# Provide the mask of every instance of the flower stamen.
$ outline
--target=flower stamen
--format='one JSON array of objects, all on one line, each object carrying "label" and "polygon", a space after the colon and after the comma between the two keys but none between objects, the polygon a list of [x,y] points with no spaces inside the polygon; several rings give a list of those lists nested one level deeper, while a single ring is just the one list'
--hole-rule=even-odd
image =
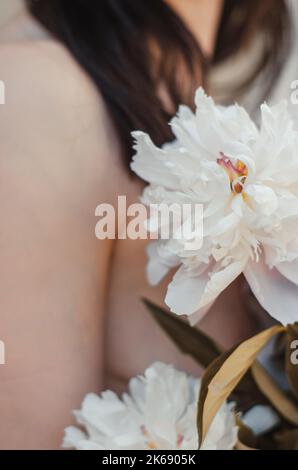
[{"label": "flower stamen", "polygon": [[237,160],[234,165],[230,158],[226,156],[223,152],[220,152],[220,158],[217,159],[217,163],[225,170],[229,178],[230,182],[230,189],[233,194],[238,194],[242,193],[243,189],[248,173],[247,167],[241,160]]},{"label": "flower stamen", "polygon": [[146,443],[148,447],[148,449],[152,450],[157,449],[157,445],[153,441],[149,440],[149,434],[145,426],[143,425],[142,424],[140,428],[143,435],[146,439],[148,439]]}]

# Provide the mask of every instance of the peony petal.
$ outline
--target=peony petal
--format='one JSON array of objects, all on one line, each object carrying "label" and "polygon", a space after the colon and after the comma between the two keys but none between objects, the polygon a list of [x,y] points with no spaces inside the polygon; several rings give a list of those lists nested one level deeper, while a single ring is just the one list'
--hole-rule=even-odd
[{"label": "peony petal", "polygon": [[64,436],[62,444],[62,448],[67,449],[77,449],[81,441],[87,440],[87,436],[84,432],[77,428],[73,426],[70,426],[64,429]]},{"label": "peony petal", "polygon": [[78,445],[77,450],[90,450],[94,451],[103,450],[107,450],[104,446],[98,443],[96,443],[90,440],[86,440],[87,439],[80,441],[80,443]]},{"label": "peony petal", "polygon": [[214,418],[202,445],[200,450],[232,450],[235,446],[237,441],[238,431],[238,427],[236,426],[235,417],[233,410],[234,405],[224,402]]},{"label": "peony petal", "polygon": [[179,315],[191,315],[196,314],[192,318],[192,322],[197,319],[200,320],[210,307],[213,302],[221,293],[228,286],[241,274],[247,262],[247,258],[245,256],[242,260],[237,260],[220,270],[211,272],[207,268],[200,276],[194,277],[184,265],[178,270],[168,288],[165,302],[173,312]]},{"label": "peony petal", "polygon": [[177,256],[169,251],[162,250],[163,257],[160,253],[159,247],[161,247],[161,242],[157,241],[149,244],[147,248],[148,261],[146,269],[147,271],[147,278],[150,284],[154,286],[156,285],[166,276],[170,269],[178,265],[179,260]]},{"label": "peony petal", "polygon": [[244,271],[245,278],[249,284],[252,291],[263,308],[273,317],[284,325],[298,321],[298,287],[293,283],[284,278],[277,269],[269,269],[265,263],[262,255],[258,262],[250,261]]},{"label": "peony petal", "polygon": [[234,261],[222,269],[216,271],[211,274],[210,279],[207,285],[203,296],[201,300],[201,308],[211,303],[241,274],[247,263],[247,257],[244,257],[240,260]]},{"label": "peony petal", "polygon": [[208,312],[211,308],[214,302],[212,302],[207,305],[199,309],[199,310],[192,314],[188,316],[188,321],[190,325],[190,326],[194,326],[199,323],[202,319]]},{"label": "peony petal", "polygon": [[270,216],[274,212],[275,212],[278,206],[278,200],[276,195],[274,191],[268,186],[258,184],[250,184],[245,190],[246,195],[249,197],[249,204],[257,213],[262,214],[266,216]]},{"label": "peony petal", "polygon": [[172,119],[170,124],[173,132],[176,138],[178,139],[179,145],[182,145],[184,149],[188,150],[190,154],[192,154],[198,158],[198,147],[199,143],[198,136],[196,129],[196,119],[194,114],[188,107],[184,106],[180,106],[178,111],[178,115]]},{"label": "peony petal", "polygon": [[[123,397],[123,405],[127,410],[127,418],[124,423],[120,418],[115,424],[115,413],[104,412],[105,407],[110,408],[111,402],[115,402],[115,396],[111,391],[103,392],[99,398],[101,402],[100,404],[91,393],[84,402],[84,406],[92,415],[93,420],[99,420],[95,423],[98,428],[102,427],[102,419],[106,420],[106,428],[99,438],[94,438],[86,429],[86,434],[73,426],[66,429],[63,447],[81,450],[146,450],[154,448],[161,450],[195,450],[198,446],[198,440],[196,422],[197,399],[200,385],[199,381],[183,372],[178,371],[173,367],[159,362],[154,364],[146,370],[144,375],[136,377],[130,382],[130,394]],[[234,412],[232,412],[231,405],[223,404],[212,424],[206,439],[206,449],[229,449],[233,447],[236,441]],[[97,411],[98,407],[102,408],[102,413],[96,416],[93,415],[91,410]]]},{"label": "peony petal", "polygon": [[286,278],[290,281],[298,286],[298,260],[295,260],[291,262],[282,262],[275,266],[278,271]]},{"label": "peony petal", "polygon": [[[200,147],[203,147],[207,153],[216,157],[220,151],[225,151],[225,146],[234,141],[237,146],[237,154],[239,150],[239,146],[244,146],[249,142],[255,139],[258,134],[256,127],[244,109],[237,105],[225,107],[221,106],[216,106],[212,98],[206,95],[203,89],[199,88],[196,93],[195,102],[196,106],[197,134],[200,141]],[[252,159],[251,161],[252,166],[254,166]],[[243,154],[247,155],[247,151]]]},{"label": "peony petal", "polygon": [[204,273],[198,277],[194,277],[190,275],[185,266],[181,266],[174,276],[172,282],[169,284],[165,300],[165,302],[171,310],[173,312],[179,315],[190,315],[198,311],[200,307],[200,302],[209,279],[207,268]]},{"label": "peony petal", "polygon": [[131,164],[131,169],[140,177],[147,182],[158,185],[165,186],[169,188],[176,189],[179,187],[179,178],[171,173],[169,166],[173,163],[168,157],[167,152],[155,146],[149,136],[142,132],[138,131],[131,134],[135,140],[134,150],[135,149],[137,153],[133,156],[133,160]]}]

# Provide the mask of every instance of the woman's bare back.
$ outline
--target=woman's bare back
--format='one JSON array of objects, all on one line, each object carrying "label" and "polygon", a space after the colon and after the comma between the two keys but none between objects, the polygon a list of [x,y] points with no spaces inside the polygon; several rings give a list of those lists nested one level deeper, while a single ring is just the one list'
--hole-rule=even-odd
[{"label": "woman's bare back", "polygon": [[[143,183],[130,177],[122,162],[118,143],[105,106],[96,88],[63,46],[53,40],[25,14],[12,24],[0,36],[0,78],[6,84],[6,104],[0,107],[0,160],[2,229],[0,235],[0,258],[1,335],[6,344],[7,364],[0,369],[0,411],[2,424],[0,436],[1,448],[58,448],[64,427],[70,423],[72,409],[78,407],[85,393],[109,386],[117,390],[124,388],[129,377],[141,372],[156,359],[199,373],[191,360],[180,355],[150,317],[139,299],[144,296],[163,305],[166,284],[153,288],[149,287],[145,276],[146,258],[144,241],[120,240],[99,241],[95,236],[95,208],[101,201],[116,205],[118,195],[127,195],[128,202],[137,202]],[[239,285],[233,284],[218,300],[200,326],[226,347],[250,334],[254,325],[244,310]]]}]

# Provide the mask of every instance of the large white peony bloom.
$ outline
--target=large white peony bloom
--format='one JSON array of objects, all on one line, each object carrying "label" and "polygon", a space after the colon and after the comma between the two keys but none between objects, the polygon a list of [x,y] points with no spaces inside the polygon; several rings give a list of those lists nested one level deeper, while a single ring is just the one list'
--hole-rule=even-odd
[{"label": "large white peony bloom", "polygon": [[[66,427],[63,448],[74,448],[80,450],[139,450],[160,449],[164,450],[185,449],[194,450],[198,448],[198,441],[196,425],[196,412],[199,387],[199,381],[162,363],[156,363],[145,371],[144,377],[138,377],[131,380],[129,384],[129,394],[125,394],[121,400],[111,391],[104,392],[101,396],[89,393],[84,400],[80,411],[75,411],[75,415],[78,422],[86,431],[84,432],[75,427]],[[237,429],[234,416],[230,405],[224,403],[214,419],[202,447],[205,450],[231,450],[235,446],[237,438]]]},{"label": "large white peony bloom", "polygon": [[149,247],[148,279],[153,283],[158,283],[171,267],[179,267],[167,292],[166,303],[175,314],[188,314],[193,322],[198,321],[216,298],[239,274],[243,272],[253,292],[261,304],[271,315],[284,324],[298,321],[298,133],[294,128],[285,102],[271,108],[265,104],[261,106],[261,124],[259,130],[242,107],[236,105],[228,107],[216,106],[200,87],[196,94],[196,114],[183,105],[170,124],[177,139],[174,144],[166,145],[161,149],[157,148],[145,133],[134,132],[136,154],[131,168],[150,185],[144,190],[143,199],[146,204],[175,203],[203,204],[204,211],[203,248],[191,251],[185,250],[185,240],[172,239],[155,242]]}]

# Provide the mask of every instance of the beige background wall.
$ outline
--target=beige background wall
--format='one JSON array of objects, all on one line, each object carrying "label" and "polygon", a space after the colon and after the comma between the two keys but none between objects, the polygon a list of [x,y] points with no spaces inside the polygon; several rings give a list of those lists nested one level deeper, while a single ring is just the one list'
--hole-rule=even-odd
[{"label": "beige background wall", "polygon": [[22,0],[0,0],[0,27],[4,24],[9,20],[11,16],[13,16],[18,9],[22,4]]}]

